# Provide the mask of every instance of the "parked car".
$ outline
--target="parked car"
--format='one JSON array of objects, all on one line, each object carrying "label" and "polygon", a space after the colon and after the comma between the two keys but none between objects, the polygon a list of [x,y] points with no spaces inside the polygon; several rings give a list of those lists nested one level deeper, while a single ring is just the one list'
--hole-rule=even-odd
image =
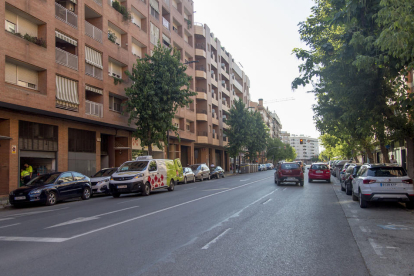
[{"label": "parked car", "polygon": [[328,182],[328,183],[332,182],[330,180],[331,174],[330,176],[330,171],[327,165],[323,163],[313,163],[308,171],[308,180],[310,183],[314,180],[324,180]]},{"label": "parked car", "polygon": [[224,173],[225,171],[219,166],[217,166],[217,168],[216,166],[212,172],[210,172],[210,178],[215,178],[217,179],[221,177],[223,178],[225,177]]},{"label": "parked car", "polygon": [[176,183],[183,180],[183,169],[179,159],[172,160],[168,159],[153,159],[152,156],[140,156],[134,161],[128,161],[124,163],[119,167],[117,172],[112,175],[109,185],[112,196],[116,198],[122,194],[131,193],[140,193],[145,196],[150,195],[151,191],[162,189],[168,189],[168,191],[173,191]]},{"label": "parked car", "polygon": [[267,167],[263,164],[259,164],[259,171],[267,171]]},{"label": "parked car", "polygon": [[205,179],[211,180],[210,179],[210,170],[206,164],[204,163],[202,164],[195,164],[190,166],[190,167],[193,171],[197,180],[203,181]]},{"label": "parked car", "polygon": [[18,206],[29,203],[41,203],[47,205],[53,205],[62,200],[80,197],[85,200],[89,199],[91,195],[91,186],[90,179],[86,176],[77,172],[68,171],[66,172],[59,172],[44,174],[36,177],[31,180],[25,185],[11,192],[9,196],[9,201],[11,205]]},{"label": "parked car", "polygon": [[403,167],[396,165],[372,164],[365,164],[367,165],[362,165],[357,174],[353,176],[352,185],[352,199],[355,201],[359,201],[360,208],[367,208],[369,201],[391,201],[404,202],[409,210],[414,208],[414,190],[413,181],[407,174]]},{"label": "parked car", "polygon": [[346,192],[347,195],[351,195],[352,193],[352,181],[354,177],[354,175],[356,175],[360,168],[361,168],[362,164],[351,164],[347,169],[345,173],[344,181],[341,184],[341,190]]},{"label": "parked car", "polygon": [[340,173],[343,169],[343,166],[347,163],[351,163],[351,161],[349,160],[340,160],[336,162],[334,166],[335,175],[334,176],[338,178],[340,177]]},{"label": "parked car", "polygon": [[265,165],[267,170],[272,170],[274,168],[273,164],[269,163],[266,163]]},{"label": "parked car", "polygon": [[195,175],[191,168],[189,167],[184,167],[183,169],[183,173],[184,177],[182,183],[187,184],[189,182],[195,182],[196,180]]},{"label": "parked car", "polygon": [[342,184],[345,179],[345,175],[347,168],[352,164],[356,164],[354,163],[348,163],[348,162],[344,164],[340,172],[339,173],[339,178],[341,186]]},{"label": "parked car", "polygon": [[295,182],[301,186],[305,185],[304,184],[304,177],[303,172],[301,168],[297,162],[284,162],[279,165],[277,170],[275,171],[274,178],[275,184],[279,185],[283,182]]},{"label": "parked car", "polygon": [[102,169],[95,174],[95,175],[90,178],[92,188],[92,192],[91,196],[95,194],[101,194],[103,193],[109,195],[110,193],[109,184],[112,174],[116,172],[118,168],[116,167],[114,168],[108,168]]}]

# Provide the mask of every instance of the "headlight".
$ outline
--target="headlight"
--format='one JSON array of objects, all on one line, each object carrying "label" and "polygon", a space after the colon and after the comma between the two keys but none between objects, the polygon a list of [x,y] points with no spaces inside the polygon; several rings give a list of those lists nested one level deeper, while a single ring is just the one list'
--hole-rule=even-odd
[{"label": "headlight", "polygon": [[137,175],[133,178],[136,179],[140,178],[144,176],[141,172],[140,174]]},{"label": "headlight", "polygon": [[103,183],[111,181],[110,180],[110,178],[108,178],[103,180],[102,180],[97,183],[97,185],[103,184]]},{"label": "headlight", "polygon": [[40,195],[42,191],[41,189],[36,189],[34,190],[33,190],[28,194],[33,195]]}]

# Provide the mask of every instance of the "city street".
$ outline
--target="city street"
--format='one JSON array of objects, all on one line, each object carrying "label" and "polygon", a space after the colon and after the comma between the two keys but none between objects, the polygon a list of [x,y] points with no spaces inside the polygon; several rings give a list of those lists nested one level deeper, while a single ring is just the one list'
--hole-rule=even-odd
[{"label": "city street", "polygon": [[340,191],[339,183],[308,182],[306,177],[304,187],[289,184],[277,186],[273,183],[274,170],[176,186],[174,192],[158,191],[147,197],[136,195],[125,195],[118,198],[96,196],[87,201],[77,200],[63,202],[51,207],[9,208],[0,211],[0,267],[3,275],[189,275],[411,275],[414,271],[414,253],[412,249],[414,242],[414,212],[405,209],[404,205],[395,203],[372,204],[366,209],[361,209],[351,197]]}]

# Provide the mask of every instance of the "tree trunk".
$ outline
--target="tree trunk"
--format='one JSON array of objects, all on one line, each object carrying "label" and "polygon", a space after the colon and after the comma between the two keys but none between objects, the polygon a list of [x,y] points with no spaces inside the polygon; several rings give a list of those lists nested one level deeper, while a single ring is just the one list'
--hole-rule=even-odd
[{"label": "tree trunk", "polygon": [[[369,162],[374,162],[373,161],[373,154],[367,147],[366,150],[366,156],[367,156],[369,160]],[[366,162],[367,164],[368,160],[364,160],[365,164]]]},{"label": "tree trunk", "polygon": [[148,147],[148,155],[152,155],[152,144],[149,144]]},{"label": "tree trunk", "polygon": [[359,163],[359,160],[356,154],[354,157],[353,157],[356,163]]},{"label": "tree trunk", "polygon": [[384,163],[390,163],[389,155],[388,154],[388,150],[385,146],[383,142],[380,142],[380,148],[383,155]]},{"label": "tree trunk", "polygon": [[411,137],[406,139],[407,146],[406,153],[407,154],[406,165],[407,172],[409,177],[414,178],[414,138]]}]

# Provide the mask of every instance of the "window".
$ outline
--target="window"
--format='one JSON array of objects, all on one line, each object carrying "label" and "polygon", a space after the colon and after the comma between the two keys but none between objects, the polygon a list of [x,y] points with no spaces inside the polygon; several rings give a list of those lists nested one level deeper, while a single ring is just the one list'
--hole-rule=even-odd
[{"label": "window", "polygon": [[152,16],[158,20],[159,20],[159,8],[158,10],[159,4],[157,0],[150,0],[150,12]]},{"label": "window", "polygon": [[38,80],[38,72],[22,66],[11,63],[6,61],[5,68],[5,81],[9,83],[15,84],[23,87],[32,89],[37,90]]},{"label": "window", "polygon": [[109,96],[109,109],[113,111],[120,112],[121,112],[122,108],[121,110],[122,101],[121,99],[113,96]]},{"label": "window", "polygon": [[108,63],[108,74],[113,77],[115,77],[121,79],[122,77],[122,67],[116,64],[112,61],[110,60]]},{"label": "window", "polygon": [[17,29],[17,28],[16,24],[15,24],[11,22],[6,20],[6,22],[5,29],[10,32],[12,33],[16,33]]},{"label": "window", "polygon": [[61,76],[56,75],[56,107],[60,108],[69,109],[77,109],[79,105],[78,90],[78,82],[75,81]]},{"label": "window", "polygon": [[75,172],[72,173],[75,181],[83,180],[85,177],[85,176],[79,173]]},{"label": "window", "polygon": [[157,171],[157,165],[156,161],[151,161],[149,165],[149,171]]},{"label": "window", "polygon": [[152,44],[157,45],[159,40],[159,33],[160,35],[159,31],[159,28],[154,25],[153,23],[150,23],[150,39]]},{"label": "window", "polygon": [[72,182],[73,180],[72,174],[70,172],[66,172],[66,173],[61,174],[61,176],[60,176],[58,181],[62,181],[63,183]]},{"label": "window", "polygon": [[190,131],[190,124],[188,121],[186,124],[186,130],[189,131]]}]

